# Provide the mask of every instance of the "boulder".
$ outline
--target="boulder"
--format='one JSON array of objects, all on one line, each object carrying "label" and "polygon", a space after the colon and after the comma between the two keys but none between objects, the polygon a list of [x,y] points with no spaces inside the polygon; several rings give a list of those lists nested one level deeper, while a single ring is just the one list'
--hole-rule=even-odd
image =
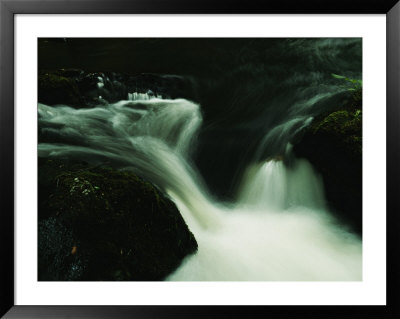
[{"label": "boulder", "polygon": [[155,97],[161,97],[165,99],[169,99],[184,98],[194,100],[198,98],[196,93],[197,87],[195,82],[192,78],[178,75],[166,75],[145,73],[129,75],[131,74],[108,72],[87,72],[77,69],[60,69],[58,70],[40,70],[38,80],[39,94],[38,98],[39,102],[50,105],[63,104],[75,107],[92,107],[100,104],[113,103],[122,100],[127,100],[129,93],[150,93]]},{"label": "boulder", "polygon": [[81,163],[39,158],[39,280],[51,281],[80,280],[96,281],[123,280],[127,281],[152,280],[162,280],[179,266],[183,258],[197,251],[197,243],[175,205],[170,199],[153,185],[131,172]]},{"label": "boulder", "polygon": [[45,104],[52,105],[61,104],[65,104],[73,106],[80,106],[83,104],[80,93],[78,87],[74,78],[65,76],[55,72],[51,73],[44,72],[46,73],[39,74],[38,81],[38,101]]},{"label": "boulder", "polygon": [[326,196],[329,206],[338,216],[343,221],[349,225],[360,234],[362,233],[362,121],[361,94],[354,94],[354,100],[348,105],[339,110],[335,110],[330,113],[321,115],[313,121],[311,125],[302,131],[300,135],[296,137],[296,141],[294,147],[294,151],[297,156],[307,158],[321,174],[324,182]]}]

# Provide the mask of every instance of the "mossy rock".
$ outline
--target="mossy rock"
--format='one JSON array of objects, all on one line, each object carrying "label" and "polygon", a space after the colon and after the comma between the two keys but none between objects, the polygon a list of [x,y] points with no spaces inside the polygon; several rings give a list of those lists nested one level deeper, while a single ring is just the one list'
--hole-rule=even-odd
[{"label": "mossy rock", "polygon": [[358,110],[351,112],[344,110],[331,113],[322,120],[318,122],[313,123],[310,128],[313,135],[322,135],[338,143],[349,152],[354,154],[354,156],[361,156],[362,152],[362,111]]},{"label": "mossy rock", "polygon": [[298,141],[294,146],[294,150],[297,156],[306,158],[313,164],[323,177],[326,195],[328,203],[333,211],[337,213],[342,220],[347,223],[357,232],[361,234],[362,230],[362,109],[346,109],[333,112],[314,120],[312,124],[303,131],[301,138],[297,137]]},{"label": "mossy rock", "polygon": [[[63,104],[74,106],[81,106],[82,102],[79,90],[77,85],[74,79],[70,77],[64,76],[59,73],[54,72],[52,73],[48,73],[40,74],[38,78],[38,102],[50,105]],[[64,74],[70,76],[70,73]]]},{"label": "mossy rock", "polygon": [[39,159],[39,280],[162,280],[179,266],[183,258],[197,250],[197,242],[184,221],[174,203],[170,200],[153,185],[143,180],[131,172],[115,170],[111,168],[93,167],[83,163],[69,163],[61,161]]},{"label": "mossy rock", "polygon": [[128,93],[136,92],[141,93],[151,93],[156,96],[160,95],[164,98],[183,98],[194,100],[198,98],[196,93],[197,87],[190,77],[174,75],[144,74],[132,74],[109,72],[100,70],[94,71],[86,71],[78,69],[62,69],[52,70],[39,70],[38,84],[39,88],[38,97],[38,102],[51,105],[63,104],[77,108],[89,107],[93,107],[100,104],[114,103],[128,98]]}]

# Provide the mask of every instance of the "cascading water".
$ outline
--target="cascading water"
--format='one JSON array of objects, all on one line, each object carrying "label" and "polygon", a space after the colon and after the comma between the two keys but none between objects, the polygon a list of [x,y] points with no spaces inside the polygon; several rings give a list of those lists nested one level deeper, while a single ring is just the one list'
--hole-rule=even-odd
[{"label": "cascading water", "polygon": [[128,93],[128,100],[133,100],[131,101],[140,100],[148,100],[156,98],[162,99],[162,96],[160,95],[155,96],[153,92],[149,91],[151,92],[144,93],[140,93],[136,92]]},{"label": "cascading water", "polygon": [[[361,280],[361,242],[357,237],[337,226],[324,205],[321,181],[308,162],[292,158],[291,165],[286,166],[280,156],[267,160],[258,160],[248,167],[242,181],[237,200],[233,203],[219,203],[211,196],[190,156],[191,152],[196,145],[196,137],[203,122],[199,105],[183,99],[171,100],[130,95],[128,100],[87,109],[76,109],[66,106],[52,107],[39,103],[39,126],[43,135],[51,138],[52,143],[39,143],[38,148],[39,156],[45,157],[58,156],[76,157],[93,161],[109,160],[123,168],[133,170],[167,192],[176,204],[199,244],[199,252],[186,258],[180,267],[166,279],[171,280],[213,280]],[[287,128],[292,132],[306,124],[309,117],[298,118],[296,114],[268,134],[286,135]],[[268,146],[271,135],[266,134],[256,153],[261,155]],[[289,148],[284,158],[292,156]]]}]

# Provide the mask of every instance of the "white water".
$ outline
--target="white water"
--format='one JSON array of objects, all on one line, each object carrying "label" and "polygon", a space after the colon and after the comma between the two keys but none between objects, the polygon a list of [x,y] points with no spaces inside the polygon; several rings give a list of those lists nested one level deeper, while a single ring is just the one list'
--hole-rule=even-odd
[{"label": "white water", "polygon": [[190,160],[190,151],[195,145],[196,136],[202,121],[199,106],[186,100],[163,100],[156,98],[122,101],[110,105],[78,110],[66,106],[52,107],[39,104],[39,124],[44,133],[60,136],[69,143],[42,143],[38,145],[39,156],[76,156],[80,158],[98,158],[111,160],[135,171],[168,192],[199,243],[198,253],[186,258],[177,271],[169,276],[168,280],[208,280],[212,281],[227,280],[361,280],[361,243],[358,238],[337,226],[325,207],[321,181],[309,163],[303,160],[295,160],[293,165],[286,167],[281,160],[272,160],[249,167],[243,179],[237,202],[229,205],[215,202],[209,194],[199,174]]},{"label": "white water", "polygon": [[128,93],[128,100],[136,101],[137,100],[147,100],[156,99],[154,98],[162,99],[162,96],[160,95],[155,96],[155,95],[151,93],[153,92],[145,93],[131,92],[133,93]]}]

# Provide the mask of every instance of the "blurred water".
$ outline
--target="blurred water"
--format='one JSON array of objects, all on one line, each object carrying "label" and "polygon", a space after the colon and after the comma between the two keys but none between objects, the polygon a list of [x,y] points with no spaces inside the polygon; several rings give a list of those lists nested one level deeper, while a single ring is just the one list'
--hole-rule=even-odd
[{"label": "blurred water", "polygon": [[209,193],[197,169],[190,159],[189,152],[202,120],[198,105],[185,100],[146,99],[133,101],[122,101],[110,105],[78,110],[67,106],[50,107],[39,103],[39,126],[44,134],[52,134],[54,140],[59,139],[59,143],[39,143],[38,148],[39,156],[48,157],[54,156],[84,159],[90,161],[111,161],[126,169],[131,169],[162,188],[177,205],[182,215],[199,243],[199,252],[188,258],[168,280],[361,280],[361,243],[357,237],[337,227],[325,208],[321,181],[305,160],[293,160],[294,164],[288,169],[279,158],[249,167],[243,181],[238,200],[229,204],[216,201]]},{"label": "blurred water", "polygon": [[[151,181],[167,193],[176,204],[199,244],[199,252],[188,258],[168,280],[362,280],[361,240],[338,225],[326,208],[321,179],[307,161],[294,158],[290,150],[290,141],[299,130],[310,123],[313,117],[349,99],[348,89],[330,73],[340,74],[357,79],[361,79],[361,39],[168,39],[105,40],[71,39],[54,47],[50,42],[42,43],[38,52],[64,52],[70,64],[65,66],[94,69],[100,65],[113,71],[171,73],[190,78],[196,85],[198,99],[194,102],[183,99],[164,99],[149,92],[130,92],[125,100],[114,103],[105,103],[89,109],[76,109],[63,105],[54,107],[42,104],[38,105],[40,138],[43,142],[38,145],[39,156],[74,157],[90,161],[108,161],[124,169],[130,169]],[[60,66],[57,59],[46,60],[43,53],[39,64],[42,69]],[[76,63],[76,57],[87,57]]]}]

